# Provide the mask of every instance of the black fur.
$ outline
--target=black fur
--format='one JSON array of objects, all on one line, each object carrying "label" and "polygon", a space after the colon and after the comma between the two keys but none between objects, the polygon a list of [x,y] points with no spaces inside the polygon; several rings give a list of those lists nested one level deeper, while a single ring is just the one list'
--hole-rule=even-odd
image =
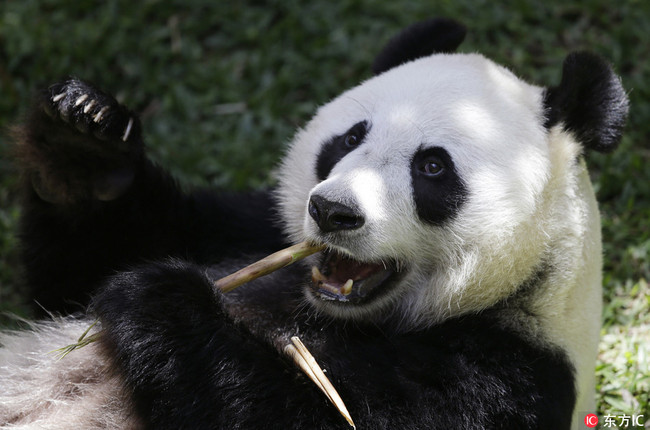
[{"label": "black fur", "polygon": [[365,137],[369,130],[369,124],[365,121],[361,121],[350,128],[346,133],[332,138],[327,142],[323,144],[316,161],[316,170],[317,178],[322,181],[326,179],[334,167],[343,157],[357,148],[363,143]]},{"label": "black fur", "polygon": [[578,52],[568,55],[564,62],[561,82],[558,86],[550,88],[546,91],[544,103],[547,108],[547,117],[545,125],[548,128],[559,123],[563,124],[565,129],[575,134],[576,139],[587,148],[601,152],[610,152],[618,147],[626,121],[628,110],[628,99],[619,77],[613,71],[610,65],[596,55],[586,52]]},{"label": "black fur", "polygon": [[[177,256],[204,263],[247,252],[269,252],[283,246],[280,232],[271,222],[274,206],[269,193],[232,194],[198,190],[185,194],[167,173],[145,157],[138,118],[109,96],[78,80],[73,79],[53,86],[41,95],[24,125],[17,132],[16,156],[24,175],[24,196],[20,233],[26,281],[37,312],[69,312],[85,308],[92,290],[108,275],[138,261]],[[75,104],[86,93],[86,103],[96,99],[93,108],[84,113],[84,104]],[[130,134],[123,140],[129,118],[135,119]],[[102,107],[107,107],[99,124],[93,119]]]},{"label": "black fur", "polygon": [[[437,147],[422,149],[415,154],[412,163],[411,175],[414,201],[416,205],[417,213],[421,220],[437,226],[452,218],[458,213],[467,196],[467,188],[456,171],[450,155],[445,149]],[[425,164],[434,162],[442,169],[437,175],[429,175],[425,170]]]},{"label": "black fur", "polygon": [[379,74],[412,60],[436,53],[450,53],[455,51],[465,38],[466,30],[464,26],[453,20],[436,18],[417,23],[410,26],[391,39],[374,60],[372,70],[374,74]]},{"label": "black fur", "polygon": [[238,322],[224,309],[222,296],[215,292],[201,268],[176,261],[146,266],[115,276],[93,303],[105,330],[104,345],[130,387],[138,414],[154,429],[348,429],[346,422],[313,384],[278,351],[291,335],[300,335],[339,391],[359,429],[569,429],[575,396],[572,369],[563,353],[535,345],[498,323],[498,310],[451,320],[433,328],[397,335],[392,321],[380,326],[354,326],[300,313],[302,269],[294,265],[277,278],[263,279],[240,290],[238,299],[252,317]]}]

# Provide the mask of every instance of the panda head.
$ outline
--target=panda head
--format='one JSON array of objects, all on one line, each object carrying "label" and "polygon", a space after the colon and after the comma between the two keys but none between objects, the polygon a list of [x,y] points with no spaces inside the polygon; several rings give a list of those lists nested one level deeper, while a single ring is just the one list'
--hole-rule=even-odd
[{"label": "panda head", "polygon": [[308,299],[317,309],[334,316],[365,319],[397,314],[409,325],[426,325],[454,315],[484,309],[514,294],[549,258],[549,251],[566,235],[579,234],[576,223],[589,223],[563,215],[566,196],[586,200],[594,196],[576,185],[584,169],[579,160],[584,147],[606,152],[617,146],[627,111],[627,100],[620,83],[607,64],[589,53],[574,54],[566,59],[560,86],[548,89],[525,83],[506,69],[477,54],[450,54],[464,38],[464,28],[449,20],[429,20],[409,28],[389,43],[374,63],[375,76],[323,106],[305,128],[297,133],[280,168],[278,198],[285,230],[293,241],[308,240],[328,245],[327,251],[311,259],[312,281],[305,289]]}]

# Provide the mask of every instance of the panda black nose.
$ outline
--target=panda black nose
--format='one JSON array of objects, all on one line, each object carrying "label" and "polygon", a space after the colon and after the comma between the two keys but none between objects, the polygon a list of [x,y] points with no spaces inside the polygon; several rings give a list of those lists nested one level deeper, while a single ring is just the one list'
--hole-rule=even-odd
[{"label": "panda black nose", "polygon": [[330,201],[318,195],[312,195],[309,202],[308,211],[311,217],[315,220],[322,232],[330,232],[342,230],[352,230],[360,228],[365,222],[363,216],[359,213],[358,209],[336,202]]}]

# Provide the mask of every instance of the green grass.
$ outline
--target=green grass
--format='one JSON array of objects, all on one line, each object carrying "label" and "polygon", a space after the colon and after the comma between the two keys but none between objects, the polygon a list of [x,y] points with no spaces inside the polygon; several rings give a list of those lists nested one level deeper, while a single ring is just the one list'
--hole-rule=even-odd
[{"label": "green grass", "polygon": [[[142,114],[150,154],[186,183],[234,188],[261,187],[271,182],[271,170],[294,131],[308,119],[316,107],[370,75],[369,65],[383,42],[405,25],[430,16],[446,16],[462,20],[471,30],[461,51],[478,51],[507,66],[526,79],[545,85],[557,83],[563,57],[572,50],[589,49],[609,58],[621,74],[632,101],[629,127],[620,149],[612,155],[592,155],[589,160],[602,209],[605,256],[605,304],[603,336],[598,370],[600,414],[645,413],[650,422],[649,391],[650,322],[649,315],[650,243],[650,151],[647,144],[650,132],[650,46],[646,41],[650,30],[650,2],[639,0],[620,2],[593,0],[577,3],[564,1],[523,1],[441,0],[437,2],[387,0],[311,0],[231,1],[134,1],[78,2],[47,0],[11,0],[0,2],[0,128],[15,122],[34,89],[68,75],[77,75],[114,92],[118,98]],[[18,216],[16,173],[7,156],[6,140],[0,137],[0,266],[0,310],[28,315],[18,283],[16,227]]]}]

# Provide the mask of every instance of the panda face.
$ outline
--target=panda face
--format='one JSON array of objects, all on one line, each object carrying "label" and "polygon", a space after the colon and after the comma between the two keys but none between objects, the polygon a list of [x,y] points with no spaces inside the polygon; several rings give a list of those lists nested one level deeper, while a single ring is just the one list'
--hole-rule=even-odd
[{"label": "panda face", "polygon": [[551,172],[541,88],[528,85],[503,68],[478,55],[434,55],[402,65],[369,80],[322,107],[310,123],[296,135],[280,171],[279,200],[286,231],[294,241],[308,240],[328,244],[328,251],[312,260],[312,283],[306,290],[307,297],[317,308],[340,317],[382,315],[396,311],[433,323],[447,316],[486,307],[507,296],[531,274],[540,261],[546,239],[544,234],[543,193]]}]

